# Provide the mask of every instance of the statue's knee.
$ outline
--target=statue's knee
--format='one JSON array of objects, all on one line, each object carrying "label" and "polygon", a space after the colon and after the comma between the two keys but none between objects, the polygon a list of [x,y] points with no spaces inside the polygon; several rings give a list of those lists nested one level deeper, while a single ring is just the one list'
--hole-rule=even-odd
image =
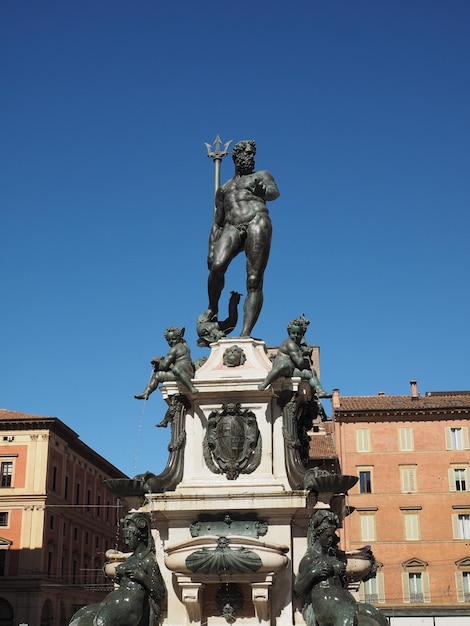
[{"label": "statue's knee", "polygon": [[259,291],[262,287],[262,281],[260,276],[256,275],[250,275],[250,273],[247,277],[247,291],[250,292]]}]

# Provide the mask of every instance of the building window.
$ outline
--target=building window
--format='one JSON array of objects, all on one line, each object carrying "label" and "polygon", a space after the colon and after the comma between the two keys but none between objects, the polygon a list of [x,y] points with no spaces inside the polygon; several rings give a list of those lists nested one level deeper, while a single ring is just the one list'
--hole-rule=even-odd
[{"label": "building window", "polygon": [[404,517],[405,537],[406,541],[414,541],[420,539],[419,526],[419,515],[416,513],[405,513]]},{"label": "building window", "polygon": [[54,529],[54,515],[50,515],[50,523],[49,527],[51,531],[52,530]]},{"label": "building window", "polygon": [[360,517],[361,541],[375,541],[376,539],[375,519],[375,515],[371,514],[361,514]]},{"label": "building window", "polygon": [[57,466],[53,466],[52,486],[52,490],[55,492],[56,491],[57,483]]},{"label": "building window", "polygon": [[465,571],[463,572],[462,573],[462,580],[463,596],[464,602],[470,602],[470,571]]},{"label": "building window", "polygon": [[69,477],[67,476],[65,477],[64,490],[64,497],[67,501],[68,497],[68,493]]},{"label": "building window", "polygon": [[371,604],[376,604],[379,602],[378,583],[377,578],[374,577],[364,582],[364,601]]},{"label": "building window", "polygon": [[356,429],[356,452],[369,452],[371,448],[370,441],[370,429]]},{"label": "building window", "polygon": [[359,470],[359,491],[362,495],[362,493],[372,493],[371,482],[371,470]]},{"label": "building window", "polygon": [[464,513],[460,514],[453,514],[452,518],[453,524],[453,531],[454,539],[470,539],[470,513]]},{"label": "building window", "polygon": [[76,492],[75,503],[76,505],[80,504],[80,483],[77,483],[76,486]]},{"label": "building window", "polygon": [[408,573],[409,582],[410,598],[410,603],[423,603],[424,601],[423,587],[422,574],[421,572],[416,572],[412,573]]},{"label": "building window", "polygon": [[74,527],[74,540],[78,540],[78,527]]},{"label": "building window", "polygon": [[452,427],[445,429],[446,439],[446,448],[449,450],[458,450],[469,449],[468,427]]},{"label": "building window", "polygon": [[408,571],[402,574],[403,598],[404,603],[430,603],[431,601],[429,578],[429,573],[423,570],[419,571],[413,567],[413,571]]},{"label": "building window", "polygon": [[470,603],[470,558],[465,558],[460,562],[456,561],[456,564],[459,569],[456,573],[456,581],[457,601],[460,602]]},{"label": "building window", "polygon": [[48,552],[47,565],[47,576],[51,576],[52,575],[53,563],[53,552],[51,551]]},{"label": "building window", "polygon": [[413,493],[417,491],[416,466],[406,466],[400,467],[401,487],[402,493]]},{"label": "building window", "polygon": [[[1,549],[0,552],[0,576],[5,576],[6,568],[6,560],[7,550]],[[3,626],[3,623],[1,619],[2,615],[1,614],[1,606],[0,608],[0,625]]]},{"label": "building window", "polygon": [[13,461],[5,461],[0,463],[0,486],[8,488],[12,486],[13,466]]},{"label": "building window", "polygon": [[0,512],[0,526],[3,527],[7,527],[8,525],[9,520],[9,516],[8,512]]},{"label": "building window", "polygon": [[449,487],[450,491],[467,491],[469,483],[468,476],[468,469],[465,467],[451,467],[448,474],[449,476]]},{"label": "building window", "polygon": [[413,430],[410,426],[406,428],[398,428],[399,448],[400,451],[413,451],[414,449],[413,434]]}]

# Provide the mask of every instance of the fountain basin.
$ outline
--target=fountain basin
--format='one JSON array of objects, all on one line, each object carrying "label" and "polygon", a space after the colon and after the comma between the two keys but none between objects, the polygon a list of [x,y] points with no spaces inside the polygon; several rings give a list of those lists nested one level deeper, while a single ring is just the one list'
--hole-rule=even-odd
[{"label": "fountain basin", "polygon": [[[277,573],[285,568],[288,562],[287,554],[289,547],[271,543],[246,536],[227,536],[229,552],[240,555],[242,548],[258,557],[260,564],[256,569],[256,574]],[[165,564],[170,571],[183,575],[190,576],[194,574],[194,570],[188,567],[188,558],[196,553],[205,553],[211,556],[221,552],[220,547],[220,536],[202,536],[165,547]]]}]

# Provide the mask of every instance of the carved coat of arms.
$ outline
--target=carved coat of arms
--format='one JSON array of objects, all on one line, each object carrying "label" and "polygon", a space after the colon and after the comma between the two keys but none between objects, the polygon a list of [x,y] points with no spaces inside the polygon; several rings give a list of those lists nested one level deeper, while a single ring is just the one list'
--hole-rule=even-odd
[{"label": "carved coat of arms", "polygon": [[254,413],[246,409],[242,409],[240,403],[223,403],[221,411],[212,411],[209,415],[203,444],[205,461],[210,470],[215,473],[225,473],[228,480],[234,480],[242,473],[251,473],[259,466],[261,458],[261,438]]}]

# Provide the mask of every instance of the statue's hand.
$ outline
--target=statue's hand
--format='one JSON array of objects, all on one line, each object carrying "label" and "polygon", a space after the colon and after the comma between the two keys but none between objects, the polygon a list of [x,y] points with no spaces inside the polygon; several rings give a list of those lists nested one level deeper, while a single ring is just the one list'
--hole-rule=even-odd
[{"label": "statue's hand", "polygon": [[320,568],[320,572],[322,576],[323,577],[327,578],[333,576],[335,573],[333,565],[330,561],[325,561],[321,563]]},{"label": "statue's hand", "polygon": [[248,186],[248,190],[254,195],[258,197],[264,198],[266,194],[266,188],[262,181],[259,180],[255,178]]}]

